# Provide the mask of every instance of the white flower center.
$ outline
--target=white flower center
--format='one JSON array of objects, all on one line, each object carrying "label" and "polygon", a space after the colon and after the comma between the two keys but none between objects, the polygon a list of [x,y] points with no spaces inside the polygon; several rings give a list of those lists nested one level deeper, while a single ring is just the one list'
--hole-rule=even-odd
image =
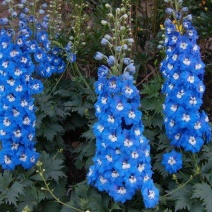
[{"label": "white flower center", "polygon": [[191,136],[190,135],[189,142],[191,145],[195,145],[196,144],[196,140],[195,137]]},{"label": "white flower center", "polygon": [[198,130],[201,129],[201,123],[200,122],[196,122],[194,126],[194,129]]},{"label": "white flower center", "polygon": [[176,61],[178,57],[177,53],[176,55],[175,53],[172,57],[173,61]]},{"label": "white flower center", "polygon": [[115,171],[113,171],[111,175],[113,178],[117,178],[119,175],[119,173]]},{"label": "white flower center", "polygon": [[128,116],[129,118],[134,119],[136,116],[134,112],[133,111],[129,111]]},{"label": "white flower center", "polygon": [[25,117],[23,121],[23,124],[28,125],[30,124],[31,120],[30,121],[29,117]]},{"label": "white flower center", "polygon": [[175,123],[174,120],[171,120],[169,124],[171,128],[172,127],[176,124]]},{"label": "white flower center", "polygon": [[145,175],[144,180],[145,183],[147,181],[151,178],[147,175]]},{"label": "white flower center", "polygon": [[173,69],[173,65],[172,64],[168,64],[167,67],[170,71],[171,70]]},{"label": "white flower center", "polygon": [[134,132],[136,136],[140,136],[141,134],[140,130],[139,129],[135,129],[137,130],[134,130]]},{"label": "white flower center", "polygon": [[100,177],[100,181],[103,185],[104,184],[107,182],[107,179],[106,179],[101,176]]},{"label": "white flower center", "polygon": [[13,79],[9,79],[11,80],[7,80],[7,82],[10,86],[14,86],[15,82],[15,80]]},{"label": "white flower center", "polygon": [[111,142],[116,142],[117,140],[117,139],[116,135],[110,134],[108,137]]},{"label": "white flower center", "polygon": [[122,169],[129,169],[131,166],[129,163],[125,162],[123,162],[122,165]]},{"label": "white flower center", "polygon": [[137,180],[136,177],[132,176],[131,175],[129,179],[130,183],[136,183]]},{"label": "white flower center", "polygon": [[133,93],[133,89],[132,89],[128,86],[126,86],[125,91],[125,93],[131,95]]},{"label": "white flower center", "polygon": [[115,81],[111,81],[109,84],[109,87],[113,89],[116,89],[117,85]]},{"label": "white flower center", "polygon": [[178,40],[177,36],[172,36],[172,42],[176,43],[177,39]]},{"label": "white flower center", "polygon": [[175,164],[176,164],[176,160],[172,157],[169,157],[168,164],[172,166]]},{"label": "white flower center", "polygon": [[186,57],[183,61],[184,64],[189,66],[191,63],[191,61],[187,58]]},{"label": "white flower center", "polygon": [[101,103],[104,104],[108,103],[107,102],[107,98],[103,97],[101,99]]},{"label": "white flower center", "polygon": [[174,86],[171,84],[168,86],[170,90],[172,90]]},{"label": "white flower center", "polygon": [[173,76],[173,77],[176,81],[179,77],[179,76],[176,72]]},{"label": "white flower center", "polygon": [[153,190],[149,190],[148,194],[149,192],[148,197],[150,199],[154,199],[155,197],[155,192]]},{"label": "white flower center", "polygon": [[122,103],[118,103],[116,107],[116,108],[118,111],[122,111],[124,108]]},{"label": "white flower center", "polygon": [[194,76],[189,76],[187,80],[188,82],[193,83],[194,83]]},{"label": "white flower center", "polygon": [[133,159],[137,159],[139,156],[139,154],[138,153],[134,151],[134,152],[131,153],[131,155]]},{"label": "white flower center", "polygon": [[17,150],[19,146],[20,145],[16,143],[12,143],[11,151],[12,150]]},{"label": "white flower center", "polygon": [[5,164],[9,165],[10,163],[11,165],[12,161],[10,158],[5,155],[4,156],[4,160]]},{"label": "white flower center", "polygon": [[98,131],[101,132],[104,130],[104,126],[100,125],[98,125],[97,128]]},{"label": "white flower center", "polygon": [[188,44],[184,42],[183,41],[180,45],[180,49],[181,48],[185,50],[187,48]]},{"label": "white flower center", "polygon": [[113,159],[110,155],[106,155],[105,158],[110,162],[114,161],[113,160]]},{"label": "white flower center", "polygon": [[18,92],[20,92],[24,89],[23,88],[20,84],[19,86],[17,86],[15,90]]},{"label": "white flower center", "polygon": [[183,116],[182,120],[188,122],[190,121],[190,116],[186,114],[183,114]]},{"label": "white flower center", "polygon": [[173,137],[175,137],[175,140],[179,140],[180,136],[179,132],[178,134],[177,134]]},{"label": "white flower center", "polygon": [[190,97],[190,99],[189,103],[192,105],[196,105],[197,103],[196,97]]},{"label": "white flower center", "polygon": [[145,169],[145,164],[139,164],[138,166],[138,170],[140,173],[144,171],[143,170]]},{"label": "white flower center", "polygon": [[7,96],[8,100],[10,101],[8,102],[14,102],[15,100],[14,96],[10,94],[10,95]]},{"label": "white flower center", "polygon": [[172,104],[171,109],[174,113],[177,109],[178,108],[177,105],[173,105]]},{"label": "white flower center", "polygon": [[13,132],[16,138],[17,137],[18,138],[22,136],[20,135],[22,135],[20,130],[15,130],[17,131]]},{"label": "white flower center", "polygon": [[181,90],[181,91],[177,93],[177,98],[183,98],[181,97],[185,94],[184,90]]},{"label": "white flower center", "polygon": [[25,161],[27,160],[27,156],[24,154],[23,153],[20,157],[20,161],[26,162]]},{"label": "white flower center", "polygon": [[124,146],[129,147],[131,147],[133,144],[133,142],[128,139],[125,139],[124,144]]},{"label": "white flower center", "polygon": [[112,117],[114,116],[108,115],[108,117],[107,121],[110,123],[114,123],[115,121],[116,120]]},{"label": "white flower center", "polygon": [[125,194],[127,192],[125,188],[124,187],[120,187],[118,191],[116,192],[120,194]]}]

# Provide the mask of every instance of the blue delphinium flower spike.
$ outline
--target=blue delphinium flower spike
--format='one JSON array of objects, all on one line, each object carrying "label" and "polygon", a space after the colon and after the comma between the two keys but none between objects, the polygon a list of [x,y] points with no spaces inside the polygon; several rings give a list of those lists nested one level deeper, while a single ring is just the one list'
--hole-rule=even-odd
[{"label": "blue delphinium flower spike", "polygon": [[88,183],[94,186],[100,191],[106,191],[115,201],[123,203],[132,199],[137,189],[140,189],[144,200],[144,204],[146,208],[152,208],[159,202],[159,191],[154,185],[152,178],[153,173],[151,169],[150,147],[149,142],[143,135],[144,127],[141,120],[142,114],[140,110],[140,97],[139,92],[134,83],[133,75],[136,70],[133,62],[130,58],[126,57],[127,53],[126,43],[133,43],[133,38],[125,38],[119,43],[111,39],[112,36],[105,35],[104,39],[101,43],[107,45],[116,52],[108,57],[101,52],[97,52],[94,56],[96,60],[101,60],[105,61],[106,65],[101,65],[98,69],[98,79],[94,85],[97,96],[97,101],[94,106],[96,111],[97,122],[93,126],[93,130],[96,140],[96,152],[93,160],[93,164],[89,169],[87,176]]},{"label": "blue delphinium flower spike", "polygon": [[[48,33],[37,21],[33,16],[28,16],[28,10],[19,5],[22,11],[18,16],[13,15],[13,18],[19,18],[19,29],[15,31],[6,28],[0,30],[0,114],[0,138],[1,142],[0,159],[0,163],[3,169],[8,170],[14,170],[16,166],[20,165],[25,169],[30,169],[37,161],[40,154],[36,152],[35,145],[35,122],[36,120],[33,95],[41,93],[43,89],[43,85],[41,81],[32,77],[32,74],[35,72],[44,77],[48,77],[55,73],[60,73],[64,71],[65,67],[64,61],[59,56],[59,51],[50,48],[50,42],[48,39]],[[36,29],[33,33],[29,26],[29,22],[35,24]],[[6,18],[0,19],[0,25],[4,25],[8,24]],[[24,5],[27,2],[22,1]]]},{"label": "blue delphinium flower spike", "polygon": [[[194,153],[199,152],[205,142],[209,142],[211,139],[211,130],[208,118],[204,111],[200,109],[202,103],[202,99],[205,88],[203,82],[204,68],[205,66],[201,59],[200,49],[196,41],[198,38],[197,32],[192,25],[191,20],[186,17],[182,18],[182,23],[178,22],[175,25],[169,18],[165,22],[165,33],[166,35],[164,44],[166,51],[166,58],[162,61],[160,69],[165,80],[162,90],[162,92],[167,96],[163,105],[164,117],[164,122],[167,135],[174,147],[181,147],[186,151]],[[181,168],[181,161],[180,157],[177,159],[180,153],[171,152],[164,155],[163,163],[169,173],[173,173]],[[170,158],[173,158],[173,165],[170,166],[171,160]],[[182,15],[188,10],[184,8]],[[176,158],[172,155],[175,154]]]}]

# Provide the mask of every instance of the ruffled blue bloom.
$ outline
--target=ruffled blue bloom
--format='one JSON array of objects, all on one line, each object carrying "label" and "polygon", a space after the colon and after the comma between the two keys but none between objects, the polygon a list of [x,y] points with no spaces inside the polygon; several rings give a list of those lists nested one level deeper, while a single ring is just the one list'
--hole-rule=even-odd
[{"label": "ruffled blue bloom", "polygon": [[157,203],[158,205],[159,199],[159,193],[158,189],[154,186],[154,184],[152,180],[150,180],[146,181],[143,185],[142,190],[142,194],[144,199],[144,203],[146,208],[153,208]]},{"label": "ruffled blue bloom", "polygon": [[162,164],[165,166],[166,171],[170,173],[171,174],[175,173],[180,169],[182,168],[182,154],[177,152],[174,150],[173,150],[169,153],[165,153],[163,156]]}]

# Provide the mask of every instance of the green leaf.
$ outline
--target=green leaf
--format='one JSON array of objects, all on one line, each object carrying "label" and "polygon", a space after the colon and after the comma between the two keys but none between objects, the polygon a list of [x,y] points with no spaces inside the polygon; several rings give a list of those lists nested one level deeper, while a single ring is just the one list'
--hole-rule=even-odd
[{"label": "green leaf", "polygon": [[194,191],[192,197],[193,198],[198,198],[202,200],[203,202],[203,204],[201,205],[205,206],[206,210],[209,212],[211,212],[212,210],[212,203],[211,205],[212,197],[212,188],[209,184],[202,182],[204,183],[198,183],[193,186]]},{"label": "green leaf", "polygon": [[18,197],[19,199],[20,195],[24,193],[24,185],[21,183],[17,181],[15,181],[8,190],[5,198],[5,202],[11,204],[17,205]]},{"label": "green leaf", "polygon": [[[192,189],[192,188],[190,184],[186,184],[188,185],[185,185],[181,188],[174,192],[170,195],[171,197],[171,198],[175,199],[175,211],[177,211],[183,209],[188,209],[186,210],[190,211],[192,204],[193,206],[193,201],[191,199],[192,191],[191,193]],[[180,186],[179,184],[178,186]],[[176,188],[178,188],[177,186]]]},{"label": "green leaf", "polygon": [[[48,180],[52,179],[57,182],[60,178],[64,178],[65,177],[65,173],[61,170],[65,167],[64,166],[63,162],[64,163],[62,159],[50,157],[50,155],[45,152],[42,152],[40,157],[39,159],[42,163],[42,167],[45,171],[44,172],[45,179]],[[39,174],[37,174],[35,175],[30,177],[30,179],[41,181],[43,181],[42,180]]]},{"label": "green leaf", "polygon": [[28,205],[28,207],[29,207],[31,211],[33,211],[33,207],[38,204],[39,200],[38,202],[38,196],[37,191],[35,187],[36,186],[29,186],[31,187],[26,187],[25,192],[20,198],[19,201],[17,208],[17,211],[20,212],[23,210],[26,205]]},{"label": "green leaf", "polygon": [[5,193],[12,181],[12,173],[8,171],[4,171],[3,174],[0,175],[0,192]]}]

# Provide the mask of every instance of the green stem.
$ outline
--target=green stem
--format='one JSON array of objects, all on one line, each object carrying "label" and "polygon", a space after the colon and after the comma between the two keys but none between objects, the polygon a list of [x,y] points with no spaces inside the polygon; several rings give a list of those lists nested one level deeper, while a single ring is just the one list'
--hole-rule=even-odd
[{"label": "green stem", "polygon": [[84,83],[88,89],[91,89],[89,85],[86,81],[84,77],[81,73],[78,67],[76,62],[74,62],[73,64],[72,62],[72,67],[76,70],[78,74],[81,78]]},{"label": "green stem", "polygon": [[51,91],[47,97],[46,100],[48,100],[50,96],[53,92],[63,77],[65,72],[63,72],[63,73],[59,79],[56,83]]},{"label": "green stem", "polygon": [[[164,197],[165,197],[173,193],[182,188],[192,180],[193,180],[193,176],[190,176],[189,181],[188,179],[185,183],[178,187],[174,190],[170,192],[163,196]],[[194,177],[196,175],[195,173]]]},{"label": "green stem", "polygon": [[76,210],[76,211],[83,212],[83,211],[67,204],[59,200],[59,198],[55,196],[51,189],[49,187],[48,183],[46,181],[45,177],[44,177],[42,168],[40,165],[39,169],[40,167],[40,175],[45,185],[46,189],[56,201],[57,202],[69,208]]}]

